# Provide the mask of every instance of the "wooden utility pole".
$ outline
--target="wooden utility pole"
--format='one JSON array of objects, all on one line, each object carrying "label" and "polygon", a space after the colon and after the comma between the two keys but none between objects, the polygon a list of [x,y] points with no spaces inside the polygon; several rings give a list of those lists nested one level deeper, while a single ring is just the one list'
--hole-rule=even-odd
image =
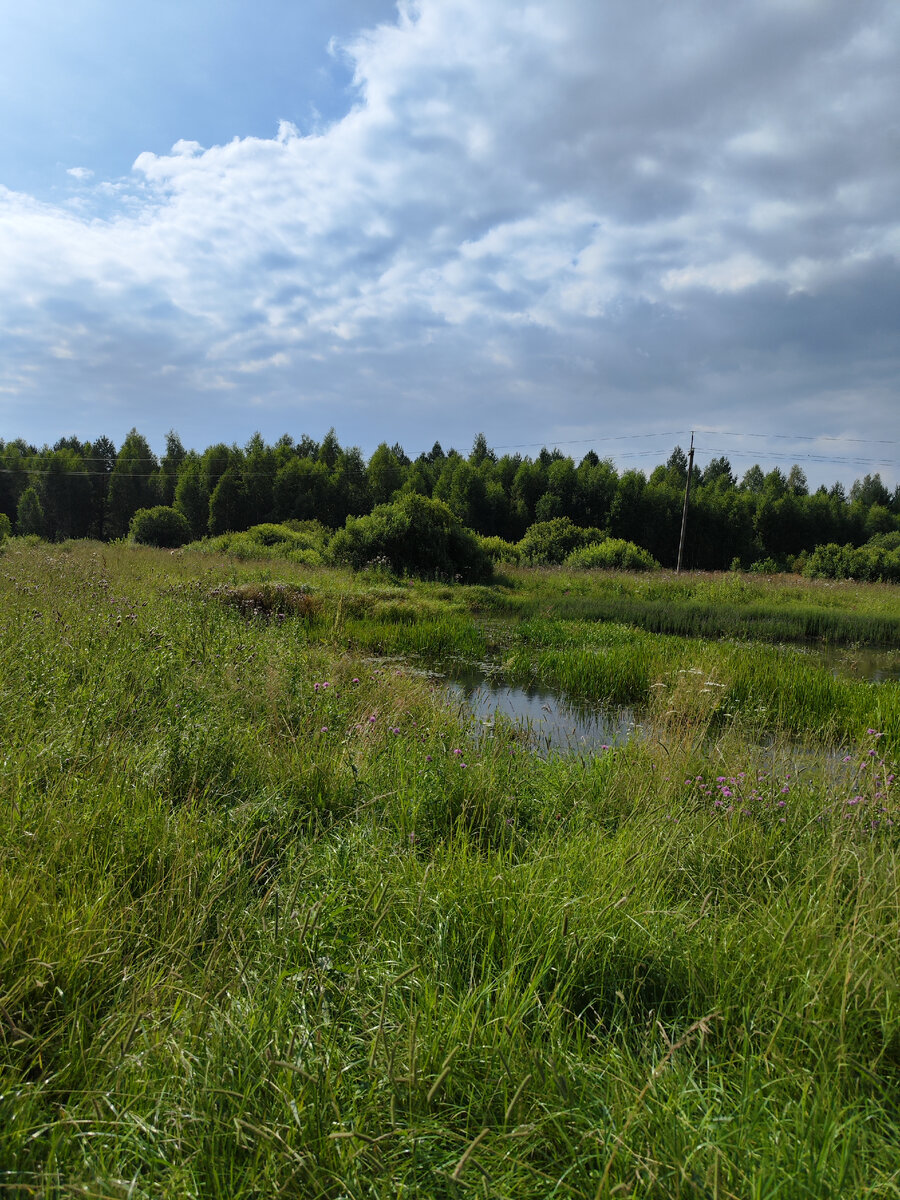
[{"label": "wooden utility pole", "polygon": [[690,493],[694,452],[694,434],[691,430],[691,437],[682,518],[678,552],[676,574],[679,574],[681,570]]}]

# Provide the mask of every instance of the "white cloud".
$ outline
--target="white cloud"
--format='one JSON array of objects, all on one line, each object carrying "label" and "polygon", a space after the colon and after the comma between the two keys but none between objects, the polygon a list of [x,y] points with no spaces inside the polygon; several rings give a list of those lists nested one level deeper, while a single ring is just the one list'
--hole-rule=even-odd
[{"label": "white cloud", "polygon": [[[441,362],[451,376],[419,396],[439,414],[450,396],[473,428],[484,424],[485,370],[496,392],[564,406],[558,417],[579,426],[602,385],[613,396],[641,396],[647,412],[664,414],[680,393],[692,402],[729,369],[725,343],[763,379],[768,355],[785,369],[780,330],[755,308],[742,333],[723,334],[723,303],[749,303],[760,289],[775,289],[781,299],[840,287],[861,271],[877,271],[879,287],[894,286],[900,226],[890,199],[900,182],[895,125],[887,119],[898,103],[896,9],[870,1],[727,6],[705,0],[661,8],[647,0],[539,0],[520,6],[501,0],[424,0],[400,4],[396,23],[368,31],[340,49],[354,64],[355,101],[344,118],[307,136],[283,121],[272,138],[245,138],[206,148],[183,139],[167,154],[139,153],[131,177],[97,184],[93,217],[0,189],[0,305],[25,317],[13,333],[0,318],[0,340],[16,360],[43,346],[46,388],[59,386],[62,352],[69,360],[68,387],[126,386],[135,404],[147,404],[160,375],[185,397],[207,392],[268,397],[277,408],[312,377],[318,394],[353,397],[376,381],[379,396],[407,394]],[[822,387],[814,324],[797,338],[791,383],[813,393]],[[864,372],[870,333],[850,314],[846,352]],[[68,174],[85,185],[91,172],[76,166]],[[208,438],[219,435],[210,409]]]}]

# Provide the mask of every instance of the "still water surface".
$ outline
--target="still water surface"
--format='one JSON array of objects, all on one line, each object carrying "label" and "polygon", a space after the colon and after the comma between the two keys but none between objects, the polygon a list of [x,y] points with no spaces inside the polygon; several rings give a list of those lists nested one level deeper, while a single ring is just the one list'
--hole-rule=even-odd
[{"label": "still water surface", "polygon": [[540,752],[559,751],[587,752],[622,744],[628,740],[639,726],[631,708],[607,708],[571,704],[559,693],[538,685],[525,687],[510,685],[481,666],[470,664],[454,664],[446,673],[448,692],[464,704],[487,733],[498,716],[519,723],[528,730],[530,743]]},{"label": "still water surface", "polygon": [[[510,685],[488,665],[458,662],[445,666],[444,675],[449,695],[463,703],[487,732],[491,729],[497,714],[528,729],[530,743],[540,752],[561,751],[589,752],[624,743],[642,729],[640,715],[630,708],[577,705],[567,700],[563,694],[541,685],[520,686]],[[815,656],[836,675],[861,679],[876,683],[900,679],[900,653],[894,650],[811,647],[801,651]]]}]

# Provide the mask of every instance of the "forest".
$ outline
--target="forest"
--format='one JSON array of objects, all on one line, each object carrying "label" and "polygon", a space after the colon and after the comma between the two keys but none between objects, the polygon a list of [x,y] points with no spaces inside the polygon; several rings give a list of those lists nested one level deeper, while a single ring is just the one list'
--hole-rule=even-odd
[{"label": "forest", "polygon": [[[562,518],[645,548],[662,566],[675,566],[688,462],[686,453],[676,445],[667,461],[646,474],[638,469],[617,470],[613,462],[591,450],[577,462],[557,449],[543,449],[533,458],[516,454],[497,455],[479,433],[468,455],[436,444],[412,460],[400,445],[380,444],[367,461],[358,447],[342,447],[333,429],[319,442],[304,434],[297,442],[287,433],[271,446],[256,432],[244,447],[217,443],[200,452],[186,449],[175,431],[167,435],[165,453],[159,458],[135,428],[118,448],[104,435],[86,443],[69,436],[41,449],[20,440],[0,441],[0,507],[14,532],[55,541],[88,537],[108,542],[126,536],[136,511],[161,505],[174,507],[186,519],[192,540],[245,530],[264,522],[317,521],[332,530],[380,505],[413,493],[443,501],[462,524],[483,537],[516,542],[535,524]],[[890,492],[877,473],[866,475],[847,491],[840,483],[810,491],[801,466],[765,471],[756,464],[738,478],[727,457],[717,457],[693,471],[684,565],[692,569],[798,569],[816,547],[860,547],[872,540],[895,553],[900,537],[900,486]]]}]

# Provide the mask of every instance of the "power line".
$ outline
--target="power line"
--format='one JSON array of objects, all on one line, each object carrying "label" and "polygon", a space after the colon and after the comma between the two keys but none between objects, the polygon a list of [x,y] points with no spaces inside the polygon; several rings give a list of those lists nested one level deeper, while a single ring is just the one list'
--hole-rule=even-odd
[{"label": "power line", "polygon": [[[750,451],[721,447],[697,447],[696,453],[721,454],[734,458],[759,458],[793,462],[804,461],[836,466],[893,468],[898,466],[897,460],[865,458],[811,453],[787,454],[765,450],[761,456]],[[544,442],[496,444],[491,450],[532,449],[538,447],[545,449],[568,445],[590,444],[602,448],[607,444],[688,436],[688,429],[636,434],[613,435],[599,434],[589,437]],[[900,445],[900,441],[892,439],[866,439],[835,435],[799,435],[732,431],[707,428],[698,432],[724,437],[747,438],[812,443],[826,442],[851,445]],[[101,478],[111,478],[113,471],[108,457],[88,456],[81,459],[86,463],[104,463],[107,469],[59,471],[27,466],[25,458],[17,468],[0,467],[0,475],[59,476]],[[619,460],[668,457],[671,451],[668,445],[662,448],[622,450],[614,456]],[[171,473],[158,469],[150,472],[128,472],[130,478],[144,480]],[[247,479],[270,477],[271,472],[242,470],[241,475]],[[27,458],[40,457],[40,452]]]},{"label": "power line", "polygon": [[490,449],[524,449],[537,447],[548,448],[548,445],[556,447],[561,445],[595,443],[602,443],[614,441],[636,440],[647,438],[679,437],[688,435],[690,430],[681,430],[679,431],[668,431],[639,434],[617,435],[613,436],[597,435],[590,437],[539,442],[508,444],[496,444]]},{"label": "power line", "polygon": [[[821,463],[842,465],[891,467],[899,465],[895,460],[880,460],[826,456],[810,454],[786,455],[769,452],[765,457],[769,459],[776,459],[780,461],[798,462],[801,460]],[[712,454],[721,453],[731,457],[755,458],[759,456],[747,451],[736,451],[718,447],[697,447],[705,454]]]},{"label": "power line", "polygon": [[[867,439],[836,435],[799,435],[771,433],[744,432],[698,427],[696,432],[724,437],[770,439],[794,442],[828,442],[867,445],[900,445],[900,439]],[[615,435],[597,434],[584,438],[552,440],[541,442],[496,444],[491,449],[526,449],[540,446],[544,448],[580,444],[605,444],[611,442],[636,440],[646,438],[685,437],[690,436],[690,429],[641,434]],[[824,457],[822,461],[843,461]],[[883,465],[894,465],[893,460]],[[739,451],[731,451],[736,455]]]},{"label": "power line", "polygon": [[900,441],[891,439],[867,439],[848,437],[841,435],[800,435],[769,433],[745,433],[708,428],[698,428],[698,432],[715,434],[721,436],[725,436],[773,439],[780,439],[794,441],[829,441],[862,444],[889,445],[900,445]]}]

